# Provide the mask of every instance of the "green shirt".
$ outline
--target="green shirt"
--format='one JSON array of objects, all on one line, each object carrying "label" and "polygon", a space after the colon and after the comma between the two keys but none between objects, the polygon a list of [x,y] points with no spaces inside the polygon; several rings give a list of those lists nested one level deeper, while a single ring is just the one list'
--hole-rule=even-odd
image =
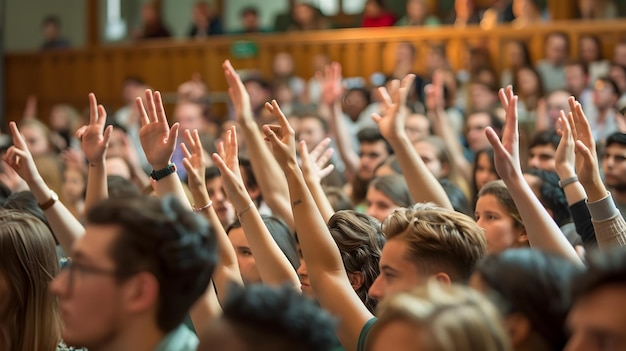
[{"label": "green shirt", "polygon": [[358,341],[357,351],[365,351],[365,350],[367,339],[372,328],[377,320],[378,319],[374,317],[367,321],[365,325],[363,327],[360,333]]},{"label": "green shirt", "polygon": [[164,338],[154,350],[155,351],[196,351],[199,343],[197,336],[184,325],[181,325],[175,329],[165,336]]}]

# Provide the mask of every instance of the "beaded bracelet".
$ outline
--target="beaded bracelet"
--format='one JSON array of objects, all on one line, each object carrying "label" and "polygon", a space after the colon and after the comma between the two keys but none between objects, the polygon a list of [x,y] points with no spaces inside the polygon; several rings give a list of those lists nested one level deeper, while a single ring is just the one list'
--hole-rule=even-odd
[{"label": "beaded bracelet", "polygon": [[192,208],[194,212],[198,212],[203,211],[211,207],[213,203],[211,200],[204,206],[199,208],[197,208],[193,205],[192,204]]}]

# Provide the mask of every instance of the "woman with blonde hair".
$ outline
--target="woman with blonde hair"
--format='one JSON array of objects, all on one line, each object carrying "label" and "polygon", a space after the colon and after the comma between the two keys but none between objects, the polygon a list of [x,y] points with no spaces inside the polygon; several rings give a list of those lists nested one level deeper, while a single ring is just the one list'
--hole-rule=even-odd
[{"label": "woman with blonde hair", "polygon": [[426,285],[409,292],[399,293],[382,302],[378,308],[378,320],[370,332],[367,351],[390,350],[426,350],[449,351],[499,351],[512,350],[511,344],[498,311],[486,298],[466,287],[455,285],[445,286],[434,280],[430,280]]},{"label": "woman with blonde hair", "polygon": [[60,336],[61,330],[56,298],[48,291],[48,285],[59,270],[54,238],[47,226],[40,219],[26,213],[2,209],[0,213],[0,280],[0,349],[15,351],[44,351],[63,350]]}]

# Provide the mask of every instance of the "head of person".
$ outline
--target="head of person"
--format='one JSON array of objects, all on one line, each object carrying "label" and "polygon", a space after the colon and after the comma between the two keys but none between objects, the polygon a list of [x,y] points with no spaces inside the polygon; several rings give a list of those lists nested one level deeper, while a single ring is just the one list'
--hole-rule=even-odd
[{"label": "head of person", "polygon": [[564,111],[567,115],[571,110],[568,101],[568,99],[572,93],[568,91],[560,89],[557,89],[548,94],[546,98],[546,105],[548,121],[550,128],[555,129],[557,121],[560,116],[560,110]]},{"label": "head of person", "polygon": [[475,211],[475,217],[477,225],[484,229],[488,247],[488,252],[493,253],[500,252],[512,248],[528,246],[528,236],[518,210],[506,186],[502,180],[497,180],[488,183],[482,187],[478,195]]},{"label": "head of person", "polygon": [[428,10],[427,6],[426,1],[422,0],[408,0],[406,4],[406,14],[410,22],[421,23],[425,19],[428,14]]},{"label": "head of person", "polygon": [[474,112],[467,115],[465,126],[465,135],[468,147],[472,151],[477,152],[482,149],[488,148],[491,146],[485,134],[485,128],[490,125],[499,134],[503,127],[503,123],[494,113],[484,112]]},{"label": "head of person", "polygon": [[52,151],[51,149],[50,136],[50,132],[47,126],[38,120],[33,119],[31,120],[27,120],[20,122],[19,129],[21,133],[26,141],[29,150],[34,157],[46,154]]},{"label": "head of person", "polygon": [[468,216],[472,216],[472,210],[469,202],[464,192],[458,186],[448,179],[440,179],[439,182],[446,194],[454,210],[460,213],[464,214]]},{"label": "head of person", "polygon": [[622,66],[626,66],[626,39],[624,39],[620,41],[614,46],[613,57],[613,62],[618,64]]},{"label": "head of person", "polygon": [[86,175],[77,167],[69,167],[64,170],[63,177],[63,193],[65,201],[74,202],[79,201],[84,199],[87,181]]},{"label": "head of person", "polygon": [[522,99],[532,96],[539,97],[543,97],[544,95],[542,79],[537,70],[530,66],[524,66],[516,69],[513,76],[513,85],[514,89],[519,95],[521,100]]},{"label": "head of person", "polygon": [[[496,83],[485,80],[473,79],[469,85],[469,103],[472,108],[477,111],[487,111],[493,108],[497,104],[498,98],[498,89]],[[480,70],[484,72],[486,70]],[[489,78],[490,81],[493,78]]]},{"label": "head of person", "polygon": [[278,53],[274,56],[273,65],[273,73],[275,77],[288,77],[294,75],[295,64],[293,58],[290,53],[284,52],[280,52],[282,53]]},{"label": "head of person", "polygon": [[259,77],[249,77],[243,81],[246,89],[250,96],[250,100],[251,106],[253,111],[257,111],[261,110],[264,106],[265,102],[269,101],[272,96],[272,88],[270,84],[265,80]]},{"label": "head of person", "polygon": [[382,222],[382,229],[387,241],[383,248],[379,264],[380,274],[370,289],[369,295],[379,300],[396,292],[407,291],[426,283],[430,277],[445,283],[456,282],[460,283],[467,282],[475,265],[487,253],[487,242],[483,231],[472,218],[457,212],[439,207],[429,203],[419,203],[410,208],[402,208],[395,211]]},{"label": "head of person", "polygon": [[192,19],[193,23],[197,26],[205,26],[207,25],[211,15],[211,10],[210,6],[207,2],[203,1],[196,1],[193,6],[192,11]]},{"label": "head of person", "polygon": [[294,5],[292,12],[294,22],[302,28],[306,28],[312,26],[315,22],[318,16],[318,10],[312,5],[308,3],[304,2],[300,2]]},{"label": "head of person", "polygon": [[573,295],[574,301],[569,313],[566,324],[571,334],[566,349],[568,351],[597,351],[609,349],[618,350],[626,348],[626,341],[624,337],[626,333],[626,308],[626,301],[624,297],[626,293],[626,252],[623,247],[617,247],[607,251],[597,251],[588,257],[588,269],[573,285]]},{"label": "head of person", "polygon": [[567,33],[561,32],[552,32],[546,37],[545,46],[545,57],[552,65],[557,66],[562,66],[567,60],[569,52],[569,37]]},{"label": "head of person", "polygon": [[192,132],[195,128],[201,133],[206,127],[206,121],[204,117],[204,110],[202,105],[195,103],[186,101],[181,103],[177,104],[174,112],[174,117],[176,121],[180,124],[180,130],[183,131],[188,129]]},{"label": "head of person", "polygon": [[60,325],[57,301],[47,287],[59,270],[54,238],[48,227],[41,221],[32,215],[16,210],[0,209],[0,253],[2,260],[0,267],[0,329],[3,334],[0,346],[3,350],[27,351],[34,350],[54,350],[60,341]]},{"label": "head of person", "polygon": [[357,175],[361,180],[367,181],[373,178],[375,169],[388,157],[393,154],[393,150],[388,142],[384,138],[377,127],[367,127],[357,132],[357,138],[360,144],[359,157],[359,167]]},{"label": "head of person", "polygon": [[207,288],[217,259],[216,242],[207,222],[186,208],[172,196],[162,200],[152,197],[134,197],[122,199],[108,199],[93,206],[86,215],[87,222],[85,235],[77,240],[71,254],[72,258],[51,284],[51,290],[58,297],[64,327],[62,337],[68,344],[85,346],[90,349],[99,349],[137,336],[128,334],[128,330],[144,330],[165,335],[180,325],[191,307]]},{"label": "head of person", "polygon": [[557,224],[557,225],[562,226],[572,220],[569,210],[569,206],[563,189],[558,185],[559,177],[554,171],[550,171],[539,169],[530,169],[524,173],[524,177],[531,187],[533,191],[542,204],[546,209]]},{"label": "head of person", "polygon": [[602,157],[602,168],[607,186],[615,191],[620,192],[626,191],[626,134],[620,132],[616,132],[607,138],[604,153]]},{"label": "head of person", "polygon": [[604,111],[613,108],[619,99],[620,97],[620,91],[617,85],[614,81],[607,77],[598,78],[594,84],[593,95],[593,102],[596,107],[599,111]]},{"label": "head of person", "polygon": [[500,178],[495,169],[493,149],[489,148],[480,150],[476,155],[473,166],[473,186],[474,194],[477,195],[484,185],[492,181],[496,180]]},{"label": "head of person", "polygon": [[351,88],[345,93],[342,106],[345,114],[350,117],[352,121],[357,121],[361,113],[368,107],[371,102],[371,95],[368,89],[362,88]]},{"label": "head of person", "polygon": [[626,66],[622,66],[613,62],[610,67],[608,75],[610,79],[614,81],[618,87],[621,94],[626,93]]},{"label": "head of person", "polygon": [[479,293],[461,285],[445,286],[432,279],[425,285],[408,292],[399,293],[392,296],[378,306],[378,318],[368,337],[367,351],[400,350],[443,350],[470,351],[474,350],[495,351],[512,350],[510,341],[499,313],[495,306]]},{"label": "head of person", "polygon": [[[339,249],[345,269],[351,284],[357,294],[369,310],[374,312],[377,301],[370,296],[368,292],[371,286],[379,274],[379,262],[382,249],[385,243],[385,237],[381,230],[380,222],[370,216],[350,210],[336,212],[329,220],[328,225],[330,233]],[[306,264],[302,264],[298,270],[302,284],[303,294],[312,295],[312,291],[308,279],[308,273],[306,269]]]},{"label": "head of person", "polygon": [[215,166],[211,166],[206,168],[205,177],[205,182],[208,193],[213,202],[213,206],[221,223],[225,227],[227,227],[235,221],[236,217],[235,210],[228,198],[224,188],[223,183],[219,169]]},{"label": "head of person", "polygon": [[587,64],[598,61],[602,60],[602,46],[599,37],[589,34],[581,35],[579,39],[579,59],[583,62]]},{"label": "head of person", "polygon": [[414,203],[404,177],[399,175],[387,175],[375,178],[370,182],[366,196],[366,202],[367,206],[366,213],[381,222],[397,208],[406,207],[410,207]]},{"label": "head of person", "polygon": [[126,104],[134,103],[137,96],[138,97],[142,97],[145,90],[146,90],[147,86],[144,80],[138,77],[129,76],[124,79],[122,86],[122,98]]},{"label": "head of person", "polygon": [[572,281],[581,273],[582,269],[570,261],[559,256],[528,248],[511,250],[489,255],[479,262],[470,280],[470,286],[479,291],[496,303],[505,318],[505,324],[515,350],[531,349],[536,350],[562,350],[567,340],[567,334],[564,327],[567,314],[571,305],[570,288]]},{"label": "head of person", "polygon": [[556,171],[555,166],[555,157],[557,148],[561,138],[553,129],[549,129],[549,130],[537,132],[530,141],[528,150],[528,167],[531,168],[554,172]]},{"label": "head of person", "polygon": [[512,9],[516,19],[534,19],[540,12],[540,5],[538,0],[513,0],[513,5]]},{"label": "head of person", "polygon": [[454,0],[454,8],[457,20],[458,18],[469,19],[476,11],[476,5],[475,0]]},{"label": "head of person", "polygon": [[240,11],[240,17],[242,28],[244,32],[256,32],[260,29],[258,8],[251,6],[247,6]]},{"label": "head of person", "polygon": [[290,351],[294,350],[323,351],[330,350],[337,346],[337,341],[334,329],[335,323],[331,316],[312,301],[290,287],[285,286],[280,288],[258,285],[244,288],[234,288],[223,307],[223,311],[220,317],[213,320],[199,333],[200,343],[198,351],[220,350],[225,351]]},{"label": "head of person", "polygon": [[67,133],[71,135],[76,129],[80,119],[80,115],[79,114],[74,107],[66,104],[58,104],[53,106],[49,116],[50,128],[54,131],[60,133]]},{"label": "head of person", "polygon": [[420,139],[427,137],[431,134],[431,127],[429,119],[425,115],[416,113],[412,113],[407,116],[405,123],[405,130],[410,141],[413,143],[417,142]]},{"label": "head of person", "polygon": [[413,144],[416,150],[431,173],[438,179],[442,179],[448,177],[454,170],[454,165],[450,163],[451,157],[449,151],[443,140],[436,136],[429,136],[419,140]]},{"label": "head of person", "polygon": [[328,122],[320,116],[315,114],[306,114],[299,118],[297,134],[297,139],[306,143],[308,150],[312,150],[316,146],[328,135]]},{"label": "head of person", "polygon": [[[237,220],[226,229],[230,241],[236,253],[239,266],[243,280],[246,285],[263,283],[257,267],[256,262],[246,236],[240,222]],[[300,262],[295,239],[289,228],[281,219],[271,216],[264,216],[263,221],[270,234],[292,266],[296,270],[299,268]]]},{"label": "head of person", "polygon": [[396,48],[396,54],[395,58],[396,60],[395,64],[397,65],[406,64],[411,65],[411,69],[416,58],[417,52],[415,47],[412,43],[408,42],[400,42]]},{"label": "head of person", "polygon": [[335,212],[343,210],[352,210],[354,207],[349,197],[342,188],[338,187],[330,186],[324,186],[324,191],[326,196],[332,207]]},{"label": "head of person", "polygon": [[54,15],[51,15],[44,18],[42,22],[42,28],[44,37],[46,41],[52,41],[56,40],[60,37],[61,27],[61,22],[60,18]]},{"label": "head of person", "polygon": [[531,65],[532,63],[528,47],[525,42],[515,40],[507,43],[506,48],[506,58],[508,62],[508,66],[513,69],[524,66]]},{"label": "head of person", "polygon": [[581,61],[573,60],[569,60],[565,66],[565,70],[566,86],[567,90],[571,92],[575,96],[579,96],[587,88],[589,79],[588,72],[588,66]]}]

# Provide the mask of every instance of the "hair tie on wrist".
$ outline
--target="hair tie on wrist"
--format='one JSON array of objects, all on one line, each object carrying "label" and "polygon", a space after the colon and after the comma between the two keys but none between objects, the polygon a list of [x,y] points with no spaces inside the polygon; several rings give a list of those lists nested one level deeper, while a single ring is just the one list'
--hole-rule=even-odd
[{"label": "hair tie on wrist", "polygon": [[193,205],[192,204],[192,208],[194,212],[198,212],[203,211],[211,207],[213,203],[211,200],[204,206],[199,208],[197,208]]}]

